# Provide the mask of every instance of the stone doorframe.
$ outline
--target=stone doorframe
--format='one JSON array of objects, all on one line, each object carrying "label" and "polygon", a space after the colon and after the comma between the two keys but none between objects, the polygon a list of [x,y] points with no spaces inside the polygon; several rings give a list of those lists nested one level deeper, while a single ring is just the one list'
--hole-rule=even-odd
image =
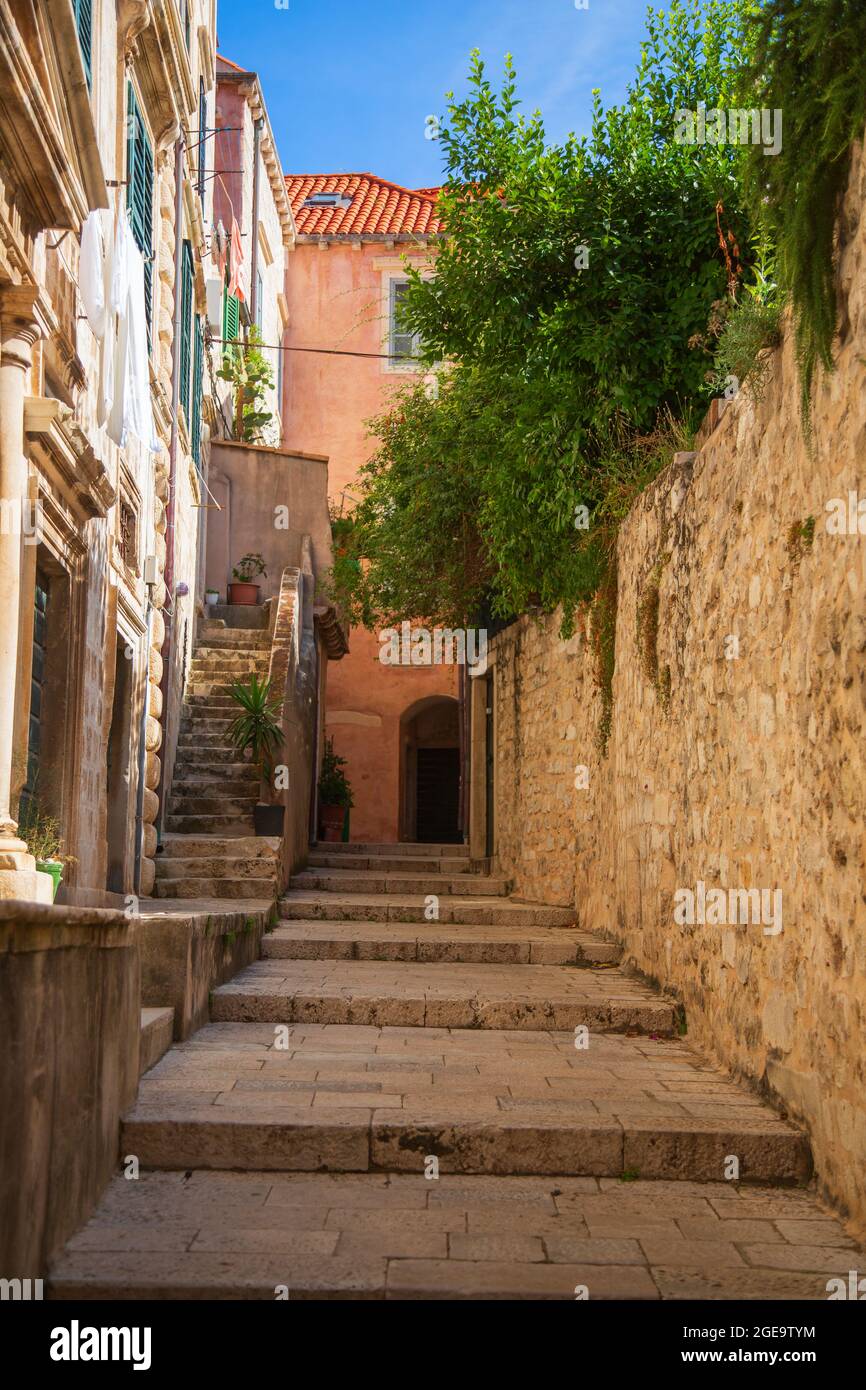
[{"label": "stone doorframe", "polygon": [[[485,671],[478,671],[468,668],[470,713],[470,740],[469,761],[470,767],[469,842],[471,860],[483,860],[487,858],[488,840],[488,825],[486,765],[488,752],[487,741],[487,715],[488,675],[492,685],[493,751],[497,744],[496,677],[496,648],[489,651]],[[493,823],[490,837],[494,860],[498,851],[495,807],[498,791],[495,761],[494,764],[493,791]]]}]

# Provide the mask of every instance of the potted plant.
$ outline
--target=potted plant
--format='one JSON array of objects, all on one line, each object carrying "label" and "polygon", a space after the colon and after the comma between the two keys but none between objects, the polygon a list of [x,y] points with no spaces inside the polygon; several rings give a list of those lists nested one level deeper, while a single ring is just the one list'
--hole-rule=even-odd
[{"label": "potted plant", "polygon": [[75,862],[73,856],[66,853],[58,819],[53,816],[43,813],[34,799],[28,799],[18,826],[19,833],[36,861],[37,870],[52,877],[52,901],[56,899],[65,867]]},{"label": "potted plant", "polygon": [[322,828],[322,837],[325,842],[339,842],[342,836],[346,813],[354,804],[350,784],[343,770],[347,761],[336,754],[333,747],[333,738],[329,738],[326,742],[318,784],[319,816]]},{"label": "potted plant", "polygon": [[263,556],[257,553],[246,554],[232,571],[234,582],[228,586],[228,601],[230,605],[254,606],[259,602],[260,586],[253,581],[261,576],[268,577]]},{"label": "potted plant", "polygon": [[215,606],[219,601],[219,591],[212,588],[207,588],[205,594],[205,603],[209,606]]},{"label": "potted plant", "polygon": [[[250,749],[253,764],[258,770],[262,782],[268,784],[269,796],[273,796],[274,755],[282,743],[282,728],[279,720],[280,702],[271,692],[271,680],[261,681],[254,672],[245,680],[235,680],[230,689],[231,697],[242,709],[228,729],[227,738],[242,757]],[[279,803],[259,801],[254,808],[255,836],[279,836],[283,834],[284,806]]]}]

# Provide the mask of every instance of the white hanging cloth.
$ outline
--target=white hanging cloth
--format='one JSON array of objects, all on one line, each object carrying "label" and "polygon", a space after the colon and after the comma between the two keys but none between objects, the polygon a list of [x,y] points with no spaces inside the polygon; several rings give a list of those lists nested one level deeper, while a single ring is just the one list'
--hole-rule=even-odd
[{"label": "white hanging cloth", "polygon": [[111,274],[110,311],[117,316],[117,331],[113,355],[113,388],[108,425],[109,437],[121,447],[125,446],[130,433],[136,435],[146,449],[155,450],[160,447],[154,431],[150,383],[144,273],[144,261],[134,238],[126,209],[119,216]]},{"label": "white hanging cloth", "polygon": [[108,289],[107,276],[109,231],[103,210],[93,210],[82,225],[80,251],[79,282],[83,306],[94,335],[100,341],[104,338],[107,317]]}]

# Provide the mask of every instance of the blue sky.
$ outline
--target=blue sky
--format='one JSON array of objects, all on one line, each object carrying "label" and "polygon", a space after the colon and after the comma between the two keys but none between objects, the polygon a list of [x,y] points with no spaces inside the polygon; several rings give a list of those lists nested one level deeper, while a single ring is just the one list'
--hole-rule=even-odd
[{"label": "blue sky", "polygon": [[426,116],[445,113],[445,91],[464,92],[470,50],[480,48],[491,76],[499,77],[505,53],[512,53],[518,73],[518,89],[525,111],[540,107],[551,139],[588,130],[592,87],[600,87],[606,103],[619,100],[636,66],[647,0],[589,0],[589,9],[577,11],[573,0],[287,0],[288,8],[280,8],[271,0],[218,0],[218,45],[225,56],[260,75],[284,170],[291,173],[370,171],[412,188],[438,184],[442,159],[436,143],[424,138]]}]

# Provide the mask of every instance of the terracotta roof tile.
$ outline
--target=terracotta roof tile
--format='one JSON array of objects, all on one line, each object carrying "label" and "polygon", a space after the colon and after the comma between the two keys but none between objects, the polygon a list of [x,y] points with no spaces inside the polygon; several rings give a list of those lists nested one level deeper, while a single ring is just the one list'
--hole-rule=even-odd
[{"label": "terracotta roof tile", "polygon": [[[409,190],[369,173],[338,174],[302,174],[286,176],[286,185],[299,235],[356,237],[366,235],[396,236],[402,234],[435,235],[442,226],[436,216],[436,200],[438,189]],[[350,200],[349,206],[303,206],[312,194],[334,192]]]}]

